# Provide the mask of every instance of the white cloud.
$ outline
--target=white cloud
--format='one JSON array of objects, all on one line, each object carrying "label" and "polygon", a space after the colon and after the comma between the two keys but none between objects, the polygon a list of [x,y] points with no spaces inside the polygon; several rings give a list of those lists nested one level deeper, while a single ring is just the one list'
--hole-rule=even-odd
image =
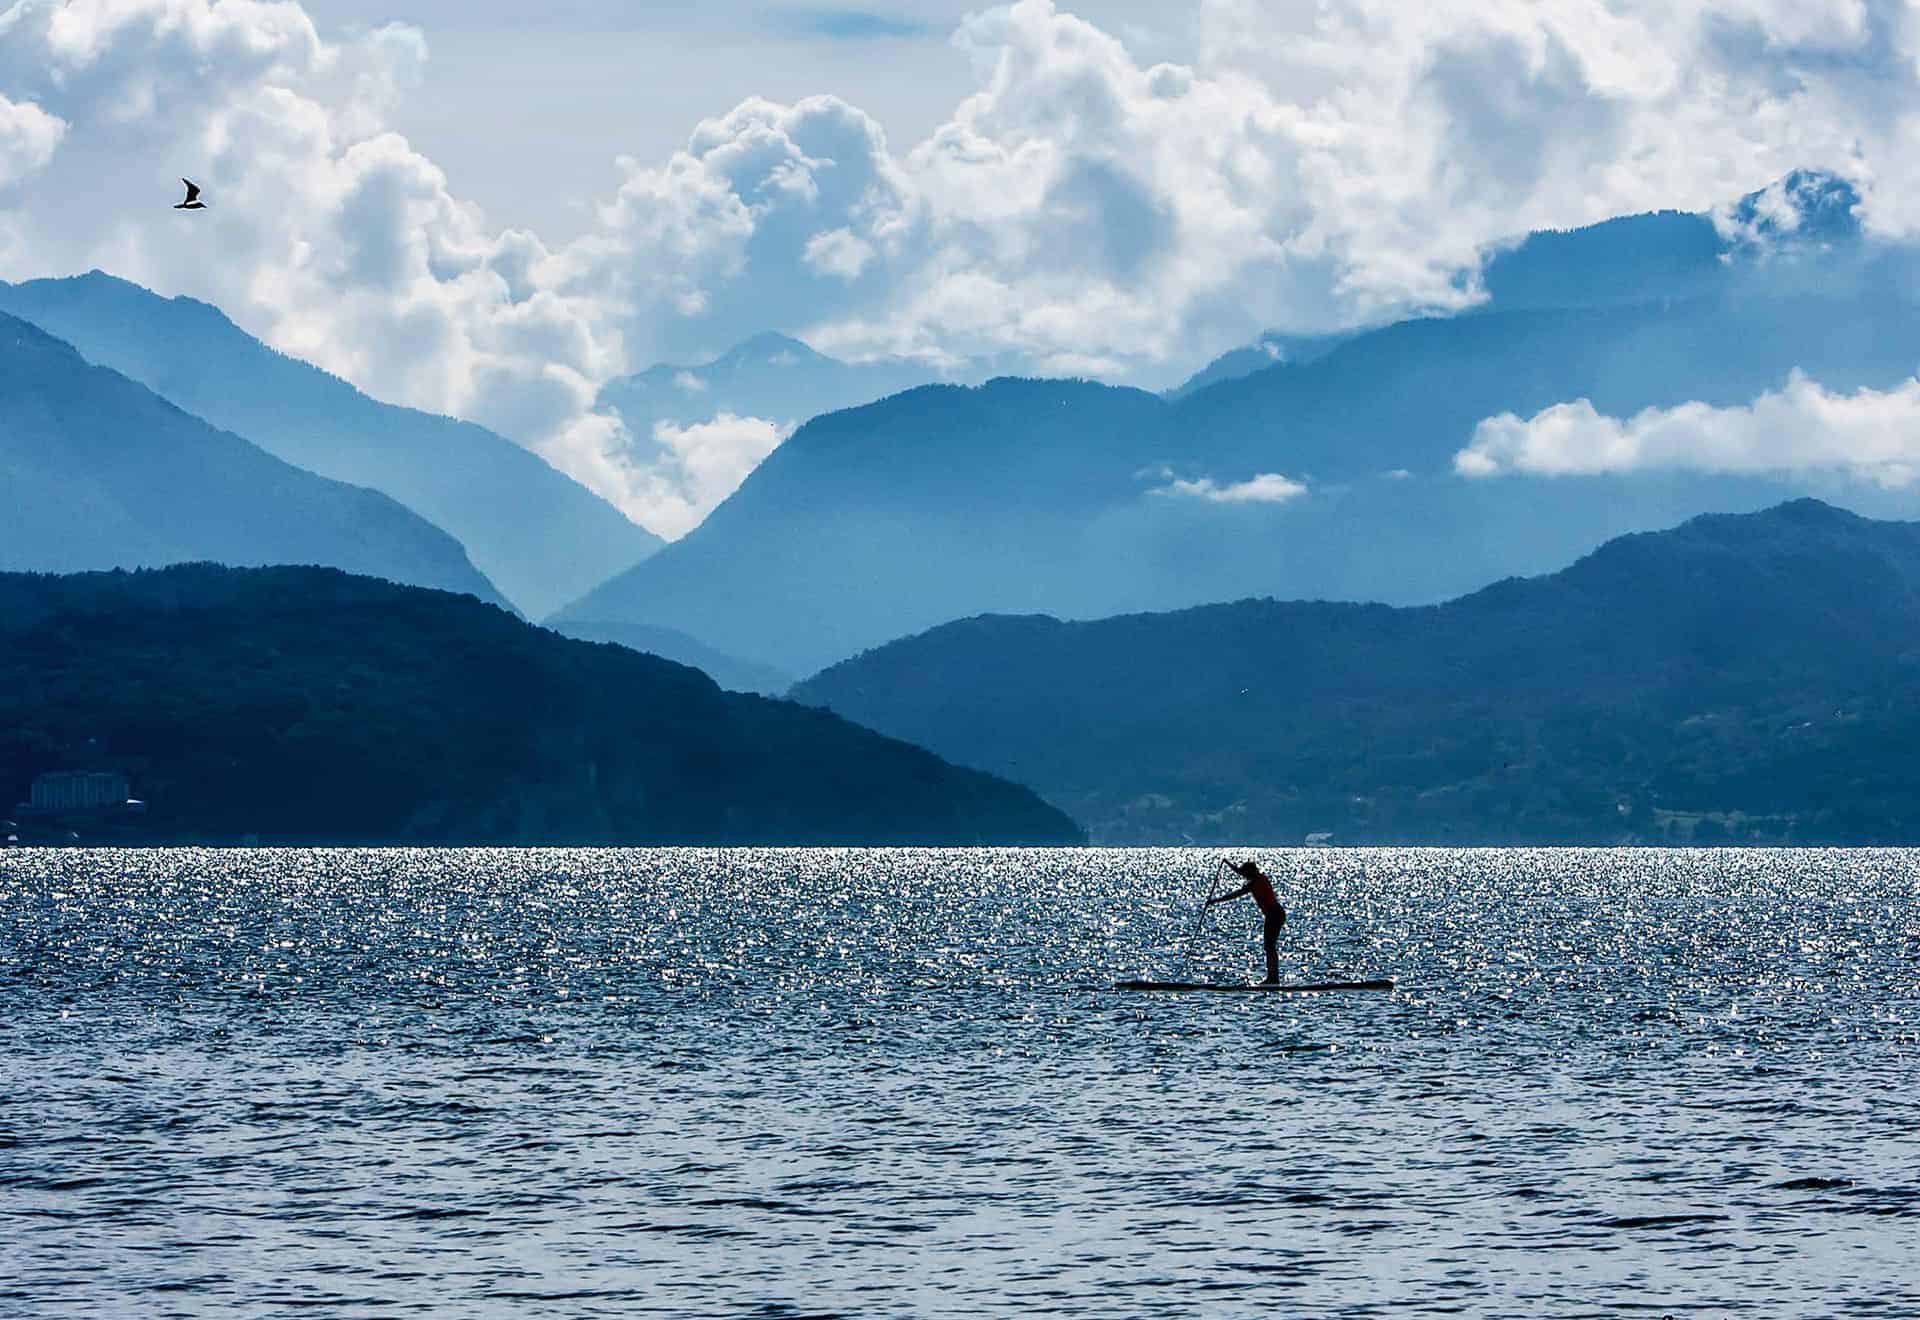
[{"label": "white cloud", "polygon": [[809,239],[804,250],[804,259],[813,269],[849,281],[857,279],[875,255],[873,245],[843,227],[817,234]]},{"label": "white cloud", "polygon": [[[1708,208],[1803,166],[1838,170],[1858,183],[1868,230],[1896,238],[1920,232],[1920,26],[1910,6],[1843,0],[1199,0],[1192,65],[1147,64],[1116,37],[1043,0],[1023,0],[968,17],[954,39],[978,86],[924,141],[894,144],[873,117],[831,96],[784,105],[755,98],[700,122],[668,160],[626,161],[586,236],[556,249],[529,232],[497,229],[391,126],[392,109],[418,87],[429,35],[404,26],[324,37],[294,0],[22,0],[0,14],[0,276],[16,279],[102,267],[157,288],[216,301],[249,330],[386,398],[482,420],[511,434],[665,532],[707,506],[711,483],[671,445],[637,445],[591,402],[610,376],[780,329],[841,355],[901,354],[940,364],[976,356],[1050,372],[1165,379],[1268,328],[1305,331],[1473,302],[1477,257],[1490,240],[1660,206]],[[184,219],[166,208],[178,173],[202,181],[212,210]],[[1753,222],[1791,230],[1765,203]]]},{"label": "white cloud", "polygon": [[1241,482],[1222,485],[1210,478],[1188,479],[1172,479],[1166,485],[1154,489],[1150,494],[1198,499],[1215,503],[1284,503],[1309,492],[1306,485],[1276,473],[1263,473]]},{"label": "white cloud", "polygon": [[[416,82],[426,54],[422,34],[399,25],[325,42],[299,4],[251,0],[25,0],[0,14],[0,95],[69,126],[18,203],[0,194],[0,277],[20,279],[101,267],[167,293],[184,292],[213,302],[275,346],[318,363],[381,397],[474,418],[568,459],[599,380],[622,365],[613,319],[592,296],[554,289],[542,271],[552,257],[530,233],[490,231],[476,209],[452,194],[440,169],[383,126],[386,110]],[[170,210],[182,173],[202,183],[210,210],[184,215]]]},{"label": "white cloud", "polygon": [[67,129],[65,122],[30,102],[16,102],[0,94],[0,189],[5,189],[45,166],[52,157]]},{"label": "white cloud", "polygon": [[1525,419],[1509,413],[1481,421],[1469,446],[1455,455],[1455,470],[1471,478],[1520,473],[1544,476],[1595,475],[1669,469],[1736,474],[1838,472],[1887,487],[1909,486],[1920,473],[1920,378],[1892,390],[1834,394],[1797,371],[1783,389],[1763,394],[1748,405],[1721,408],[1694,401],[1672,408],[1649,408],[1624,420],[1600,414],[1586,398],[1556,405]]},{"label": "white cloud", "polygon": [[1001,354],[1045,371],[1145,375],[1275,326],[1306,331],[1475,301],[1474,271],[1486,244],[1536,227],[1569,227],[1620,213],[1675,205],[1705,210],[1805,165],[1842,171],[1860,182],[1868,228],[1890,235],[1920,227],[1908,181],[1920,168],[1920,89],[1913,18],[1846,0],[1440,0],[1413,6],[1398,0],[1202,0],[1194,65],[1143,65],[1119,40],[1043,0],[1022,0],[968,18],[955,40],[979,70],[980,87],[927,139],[897,152],[867,115],[829,97],[785,107],[756,100],[706,124],[667,166],[635,170],[581,252],[648,272],[627,342],[719,346],[773,321],[832,353],[913,355],[934,362]]},{"label": "white cloud", "polygon": [[883,258],[891,236],[905,224],[906,190],[877,122],[833,97],[815,97],[789,107],[754,99],[696,127],[686,148],[656,167],[622,161],[627,176],[612,200],[600,208],[597,228],[559,257],[555,273],[564,288],[609,291],[620,303],[620,322],[630,359],[636,363],[723,349],[756,333],[853,308],[864,291],[861,271]]},{"label": "white cloud", "polygon": [[758,464],[794,431],[794,424],[723,412],[708,421],[683,425],[664,421],[656,423],[652,432],[653,452],[642,461],[627,466],[628,501],[648,511],[648,523],[665,536],[676,537],[691,529],[739,486]]}]

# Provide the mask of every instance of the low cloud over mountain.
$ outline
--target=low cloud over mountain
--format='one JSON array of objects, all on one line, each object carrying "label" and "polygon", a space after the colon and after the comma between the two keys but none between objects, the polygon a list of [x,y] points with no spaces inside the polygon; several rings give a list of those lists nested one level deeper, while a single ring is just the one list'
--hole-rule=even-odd
[{"label": "low cloud over mountain", "polygon": [[[1603,10],[1502,0],[1422,5],[1211,0],[1197,8],[1189,61],[1148,65],[1121,40],[1045,0],[991,8],[963,22],[954,43],[976,71],[975,90],[920,141],[892,141],[876,118],[832,96],[702,107],[683,148],[664,160],[626,161],[584,235],[564,244],[493,224],[392,127],[394,107],[418,92],[431,35],[402,25],[323,34],[297,3],[133,0],[111,5],[22,0],[0,16],[0,277],[16,279],[102,267],[156,288],[215,301],[248,330],[385,398],[480,421],[532,447],[644,520],[665,485],[699,503],[669,456],[635,451],[617,416],[595,405],[601,386],[642,362],[696,358],[768,328],[798,333],[835,356],[907,355],[935,367],[981,356],[1040,370],[1169,384],[1213,354],[1271,329],[1309,331],[1473,305],[1486,246],[1515,234],[1665,206],[1704,208],[1806,164],[1842,172],[1860,187],[1859,220],[1874,237],[1903,238],[1916,227],[1920,61],[1913,17],[1851,0],[1632,2]],[[179,171],[207,185],[210,210],[185,217],[160,213]]]},{"label": "low cloud over mountain", "polygon": [[1191,479],[1174,478],[1151,493],[1170,497],[1198,499],[1216,503],[1282,503],[1306,494],[1307,486],[1276,473],[1261,473],[1243,481],[1222,484],[1206,477]]},{"label": "low cloud over mountain", "polygon": [[1463,475],[1481,477],[1520,472],[1546,476],[1585,475],[1671,469],[1721,473],[1842,473],[1889,487],[1906,487],[1920,475],[1920,378],[1889,389],[1833,393],[1797,370],[1782,389],[1762,394],[1750,404],[1723,408],[1694,401],[1672,408],[1648,408],[1624,419],[1603,415],[1586,399],[1555,405],[1524,419],[1507,412],[1479,424],[1471,444],[1456,455],[1455,466]]},{"label": "low cloud over mountain", "polygon": [[1912,516],[1920,488],[1904,488],[1902,419],[1920,358],[1920,310],[1908,252],[1859,235],[1853,194],[1830,176],[1799,175],[1706,215],[1659,213],[1530,237],[1490,265],[1491,307],[1372,328],[1245,375],[1222,366],[1214,383],[1169,398],[1092,383],[996,380],[976,389],[925,388],[803,425],[691,535],[561,612],[561,621],[673,626],[727,652],[802,672],[939,621],[985,611],[1035,611],[1079,618],[1264,594],[1411,604],[1442,599],[1504,576],[1544,570],[1615,534],[1663,525],[1700,511],[1750,509],[1803,493],[1843,498],[1869,512]]}]

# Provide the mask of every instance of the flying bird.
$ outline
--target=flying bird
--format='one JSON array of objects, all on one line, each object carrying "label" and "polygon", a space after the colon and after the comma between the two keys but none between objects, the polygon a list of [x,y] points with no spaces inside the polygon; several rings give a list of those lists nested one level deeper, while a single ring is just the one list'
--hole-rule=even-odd
[{"label": "flying bird", "polygon": [[198,200],[201,189],[190,180],[182,178],[181,182],[185,185],[187,191],[183,201],[177,204],[171,209],[206,209],[205,203]]}]

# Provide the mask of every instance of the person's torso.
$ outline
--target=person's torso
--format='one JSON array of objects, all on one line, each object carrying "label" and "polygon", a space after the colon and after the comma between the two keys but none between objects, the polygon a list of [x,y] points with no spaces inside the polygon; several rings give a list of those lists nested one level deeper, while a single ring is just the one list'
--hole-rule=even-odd
[{"label": "person's torso", "polygon": [[1263,912],[1270,915],[1278,913],[1281,909],[1281,905],[1270,882],[1265,877],[1255,877],[1248,880],[1248,891]]}]

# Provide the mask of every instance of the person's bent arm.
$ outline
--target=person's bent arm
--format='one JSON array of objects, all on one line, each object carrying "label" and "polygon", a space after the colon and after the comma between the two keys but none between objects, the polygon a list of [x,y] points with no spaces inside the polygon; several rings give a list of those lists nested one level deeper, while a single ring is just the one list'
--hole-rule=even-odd
[{"label": "person's bent arm", "polygon": [[1250,883],[1230,892],[1215,896],[1207,900],[1207,906],[1233,900],[1246,895],[1250,892]]}]

